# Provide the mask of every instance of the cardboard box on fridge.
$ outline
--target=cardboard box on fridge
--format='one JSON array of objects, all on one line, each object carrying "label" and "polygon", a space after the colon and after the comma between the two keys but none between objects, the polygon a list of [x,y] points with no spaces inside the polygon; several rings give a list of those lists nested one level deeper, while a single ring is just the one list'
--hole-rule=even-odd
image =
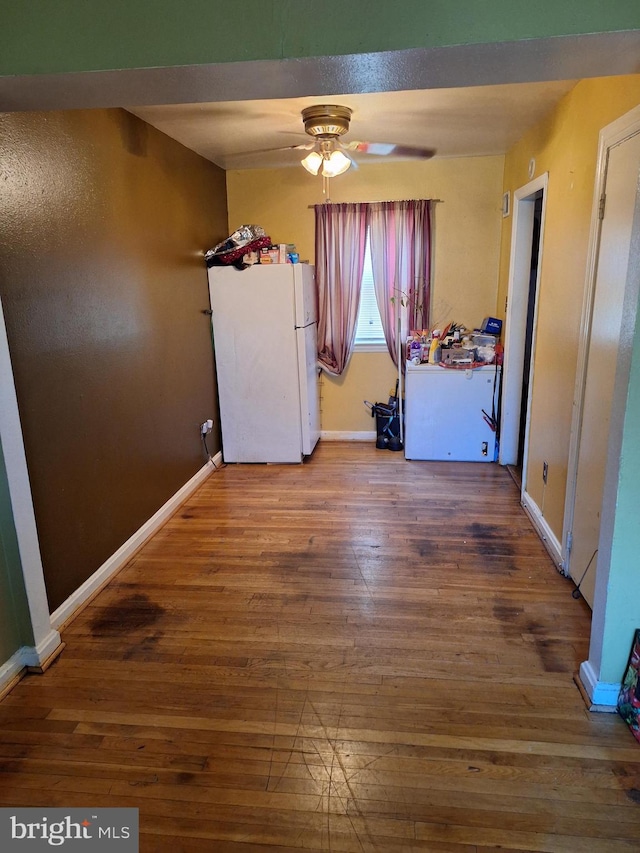
[{"label": "cardboard box on fridge", "polygon": [[[293,244],[285,244],[281,243],[271,247],[263,248],[260,251],[261,262],[280,264],[285,264],[289,262],[288,254],[292,249]],[[266,257],[270,260],[265,261]]]}]

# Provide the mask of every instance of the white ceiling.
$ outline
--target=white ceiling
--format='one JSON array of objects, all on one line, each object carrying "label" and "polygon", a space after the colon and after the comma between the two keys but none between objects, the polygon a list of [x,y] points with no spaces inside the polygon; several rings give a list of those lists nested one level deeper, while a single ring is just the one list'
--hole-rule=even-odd
[{"label": "white ceiling", "polygon": [[[341,104],[352,108],[351,130],[344,140],[397,143],[436,149],[436,157],[453,157],[502,154],[549,111],[576,82],[567,80],[455,88],[443,88],[299,98],[218,102],[134,107],[130,111],[169,136],[225,169],[273,168],[298,164],[303,155],[298,151],[266,150],[283,148],[311,140],[304,132],[300,113],[303,108],[312,104]],[[361,162],[378,158],[360,157]]]}]

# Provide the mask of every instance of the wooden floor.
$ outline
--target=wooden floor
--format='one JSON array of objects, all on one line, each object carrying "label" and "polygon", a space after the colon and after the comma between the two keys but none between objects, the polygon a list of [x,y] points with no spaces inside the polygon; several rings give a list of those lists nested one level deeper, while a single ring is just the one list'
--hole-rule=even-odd
[{"label": "wooden floor", "polygon": [[571,598],[572,585],[558,574],[519,504],[518,491],[506,469],[484,464],[406,462],[402,455],[367,445],[323,444],[303,466],[229,466],[216,472],[63,634],[67,649],[46,674],[27,676],[0,705],[0,806],[138,806],[142,851],[381,851],[605,853],[640,850],[640,748],[619,716],[589,714],[571,677],[588,654],[590,615],[585,603]]}]

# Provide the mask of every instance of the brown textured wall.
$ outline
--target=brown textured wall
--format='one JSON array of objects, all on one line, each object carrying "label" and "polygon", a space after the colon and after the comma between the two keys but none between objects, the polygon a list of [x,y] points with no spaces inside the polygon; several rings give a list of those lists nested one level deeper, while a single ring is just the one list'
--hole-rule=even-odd
[{"label": "brown textured wall", "polygon": [[[225,173],[123,110],[0,114],[0,287],[13,363],[50,606],[53,611],[204,464],[199,423],[218,414],[208,317],[200,312],[208,307],[207,275],[201,252],[227,235]],[[216,452],[220,444],[214,433],[209,450]]]}]

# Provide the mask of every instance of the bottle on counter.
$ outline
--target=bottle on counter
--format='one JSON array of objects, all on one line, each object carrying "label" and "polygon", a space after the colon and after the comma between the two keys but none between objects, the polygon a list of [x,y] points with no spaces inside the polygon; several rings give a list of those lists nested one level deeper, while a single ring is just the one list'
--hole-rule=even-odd
[{"label": "bottle on counter", "polygon": [[421,357],[422,345],[420,340],[413,339],[411,342],[409,352],[409,359],[412,363],[416,364],[420,364]]},{"label": "bottle on counter", "polygon": [[441,360],[441,349],[440,330],[434,330],[429,351],[429,364],[438,364]]}]

